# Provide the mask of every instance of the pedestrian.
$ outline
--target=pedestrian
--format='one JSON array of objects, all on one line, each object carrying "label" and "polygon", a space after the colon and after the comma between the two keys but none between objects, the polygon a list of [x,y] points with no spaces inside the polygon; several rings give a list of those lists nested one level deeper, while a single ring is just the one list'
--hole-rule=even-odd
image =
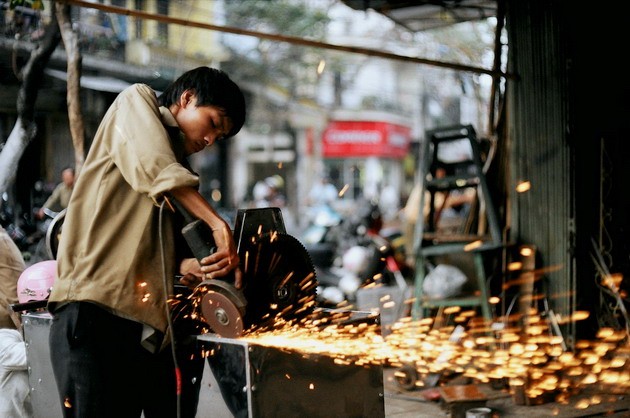
[{"label": "pedestrian", "polygon": [[75,179],[75,171],[73,167],[65,167],[61,173],[62,181],[58,184],[56,186],[51,194],[39,210],[37,214],[39,219],[43,219],[46,213],[46,210],[56,213],[60,212],[67,207],[73,190]]},{"label": "pedestrian", "polygon": [[254,207],[258,208],[277,207],[283,209],[286,204],[286,198],[282,190],[284,187],[284,179],[279,175],[273,175],[255,183],[253,190],[254,202]]},{"label": "pedestrian", "polygon": [[339,197],[339,193],[336,187],[331,183],[330,179],[327,175],[323,175],[315,185],[311,189],[308,195],[307,202],[308,206],[328,206],[333,204]]},{"label": "pedestrian", "polygon": [[284,180],[281,176],[276,174],[272,176],[267,177],[264,181],[269,188],[269,194],[266,199],[268,203],[267,207],[275,207],[284,208],[286,205],[286,197],[283,191],[284,187]]},{"label": "pedestrian", "polygon": [[269,207],[269,203],[268,198],[271,193],[270,186],[263,180],[258,180],[255,184],[252,190],[253,200],[253,206],[256,208],[264,208]]},{"label": "pedestrian", "polygon": [[[186,162],[188,156],[238,133],[245,121],[245,102],[241,90],[223,71],[200,66],[183,74],[158,96],[148,85],[135,84],[122,91],[109,108],[99,126],[74,189],[67,211],[57,254],[58,275],[47,305],[53,317],[50,333],[51,361],[65,417],[195,417],[204,361],[196,349],[196,339],[184,343],[178,339],[178,330],[172,328],[167,301],[173,291],[175,274],[183,274],[180,282],[193,287],[203,279],[213,279],[233,274],[236,288],[242,287],[238,255],[230,226],[198,192],[199,179]],[[199,261],[181,253],[176,229],[177,214],[169,210],[167,199],[171,197],[211,228],[217,251]]]},{"label": "pedestrian", "polygon": [[7,418],[28,418],[33,416],[28,379],[26,348],[21,331],[19,316],[11,311],[9,306],[19,301],[17,289],[20,276],[26,268],[23,258],[17,246],[4,229],[0,225],[0,417]]}]

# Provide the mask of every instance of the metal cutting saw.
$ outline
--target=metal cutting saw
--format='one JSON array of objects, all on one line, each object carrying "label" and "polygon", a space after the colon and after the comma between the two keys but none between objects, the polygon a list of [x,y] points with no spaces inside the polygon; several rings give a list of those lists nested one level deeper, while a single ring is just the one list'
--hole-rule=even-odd
[{"label": "metal cutting saw", "polygon": [[[243,277],[241,290],[236,288],[230,276],[204,281],[197,286],[189,297],[213,333],[230,338],[238,337],[248,330],[272,328],[277,325],[296,322],[309,316],[315,308],[317,283],[315,269],[308,252],[299,240],[286,233],[280,208],[238,209],[234,231],[234,238],[237,245]],[[214,247],[211,231],[200,220],[191,220],[181,231],[198,259],[208,256],[210,248]]]},{"label": "metal cutting saw", "polygon": [[[307,317],[313,312],[316,304],[317,280],[314,266],[306,249],[299,240],[287,234],[281,210],[276,207],[238,209],[234,229],[234,238],[237,245],[243,277],[241,289],[237,289],[230,277],[206,280],[199,284],[192,292],[181,285],[181,294],[176,296],[177,302],[171,309],[173,317],[203,317],[203,324],[192,325],[197,329],[202,329],[207,324],[211,331],[223,337],[235,338],[252,329],[266,329],[288,322],[294,322]],[[194,255],[199,259],[211,254],[215,246],[211,231],[203,221],[195,219],[173,199],[169,200],[184,217],[186,223],[182,232]],[[51,258],[55,258],[65,215],[65,209],[53,221],[47,233],[47,247]]]}]

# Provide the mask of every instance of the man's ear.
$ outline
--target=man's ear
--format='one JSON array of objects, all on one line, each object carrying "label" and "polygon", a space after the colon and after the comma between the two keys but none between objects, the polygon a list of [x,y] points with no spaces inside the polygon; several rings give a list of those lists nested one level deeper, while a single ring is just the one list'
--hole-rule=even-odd
[{"label": "man's ear", "polygon": [[196,98],[194,90],[186,90],[181,94],[179,103],[180,107],[184,108],[185,107],[192,104],[193,106],[196,102]]}]

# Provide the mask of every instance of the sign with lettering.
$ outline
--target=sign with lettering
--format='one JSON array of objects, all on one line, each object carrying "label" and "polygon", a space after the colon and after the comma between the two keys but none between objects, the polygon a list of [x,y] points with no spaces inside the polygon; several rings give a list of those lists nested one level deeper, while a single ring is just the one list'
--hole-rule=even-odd
[{"label": "sign with lettering", "polygon": [[371,156],[391,158],[403,158],[408,152],[410,141],[410,127],[379,121],[332,121],[323,133],[323,156],[328,158],[349,157],[364,157]]}]

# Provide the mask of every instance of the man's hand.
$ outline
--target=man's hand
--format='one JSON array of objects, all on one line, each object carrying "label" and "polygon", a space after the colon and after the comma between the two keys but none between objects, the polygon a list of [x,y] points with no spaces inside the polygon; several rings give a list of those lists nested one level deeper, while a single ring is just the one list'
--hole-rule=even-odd
[{"label": "man's hand", "polygon": [[187,286],[189,289],[194,290],[194,288],[204,280],[204,275],[201,269],[199,262],[194,258],[189,258],[182,260],[180,266],[180,272],[183,276],[179,278],[179,282],[183,285]]},{"label": "man's hand", "polygon": [[198,192],[197,190],[191,187],[180,187],[170,191],[173,197],[190,212],[190,214],[206,223],[212,231],[216,247],[216,252],[204,258],[200,261],[201,269],[205,279],[213,279],[223,277],[233,271],[234,273],[234,286],[239,289],[242,285],[242,275],[239,264],[239,258],[234,240],[230,227],[227,223]]},{"label": "man's hand", "polygon": [[230,229],[226,226],[218,230],[213,230],[213,236],[217,247],[217,251],[201,260],[201,270],[204,274],[206,278],[210,279],[221,278],[233,271],[234,277],[234,284],[236,288],[241,288],[242,284],[242,274],[239,263],[239,258],[233,238]]}]

